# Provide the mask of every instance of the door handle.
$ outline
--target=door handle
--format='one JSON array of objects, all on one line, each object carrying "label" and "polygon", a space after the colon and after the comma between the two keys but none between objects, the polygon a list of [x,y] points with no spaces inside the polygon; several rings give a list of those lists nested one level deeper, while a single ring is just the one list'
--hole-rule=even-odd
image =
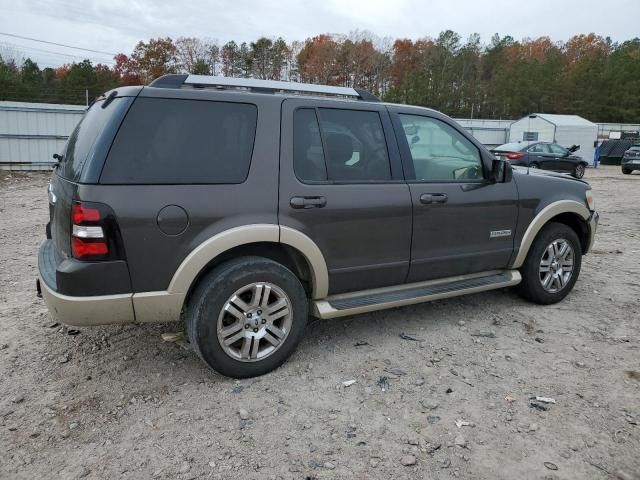
[{"label": "door handle", "polygon": [[420,197],[420,201],[422,204],[445,203],[448,201],[448,195],[441,193],[434,193],[432,194],[422,194]]},{"label": "door handle", "polygon": [[325,197],[321,196],[295,196],[290,199],[290,206],[295,209],[323,208],[327,202]]}]

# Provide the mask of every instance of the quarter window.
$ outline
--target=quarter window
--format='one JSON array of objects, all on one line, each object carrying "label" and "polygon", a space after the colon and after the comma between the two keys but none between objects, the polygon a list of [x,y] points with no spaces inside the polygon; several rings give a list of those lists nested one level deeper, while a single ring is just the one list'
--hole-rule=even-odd
[{"label": "quarter window", "polygon": [[256,131],[257,110],[256,105],[237,103],[171,99],[137,98],[121,126],[107,158],[100,182],[108,184],[215,184],[242,183],[248,174]]},{"label": "quarter window", "polygon": [[385,181],[391,180],[391,172],[385,137],[380,117],[377,112],[353,110],[321,108],[317,109],[305,108],[296,110],[294,114],[294,170],[299,179],[306,181],[352,182]]},{"label": "quarter window", "polygon": [[416,180],[433,182],[478,180],[483,178],[480,153],[476,146],[451,126],[439,120],[433,118],[413,115],[399,114],[400,120],[405,134],[409,149]]}]

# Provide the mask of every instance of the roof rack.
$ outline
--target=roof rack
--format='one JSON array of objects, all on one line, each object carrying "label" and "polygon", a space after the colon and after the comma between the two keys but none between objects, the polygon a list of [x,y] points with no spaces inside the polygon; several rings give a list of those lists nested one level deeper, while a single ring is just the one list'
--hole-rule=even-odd
[{"label": "roof rack", "polygon": [[181,88],[186,85],[198,88],[211,87],[223,89],[230,88],[239,88],[261,93],[271,93],[284,92],[313,94],[348,97],[365,101],[380,101],[379,98],[365,90],[353,88],[291,82],[245,78],[222,77],[201,75],[169,74],[158,78],[149,84],[148,86],[164,88]]}]

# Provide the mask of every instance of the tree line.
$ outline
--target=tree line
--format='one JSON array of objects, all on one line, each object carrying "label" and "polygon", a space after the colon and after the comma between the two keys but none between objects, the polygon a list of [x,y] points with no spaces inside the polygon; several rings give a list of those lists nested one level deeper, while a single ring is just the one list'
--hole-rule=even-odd
[{"label": "tree line", "polygon": [[104,92],[118,86],[145,84],[166,73],[187,73],[293,81],[364,88],[388,101],[426,106],[442,111],[454,117],[504,119],[518,118],[532,112],[578,114],[592,121],[640,123],[640,38],[617,43],[592,33],[574,36],[565,42],[553,41],[548,37],[520,40],[496,34],[485,44],[477,33],[463,41],[459,34],[447,29],[436,37],[415,40],[382,38],[365,32],[354,32],[349,35],[319,35],[304,41],[287,42],[281,38],[260,38],[253,42],[228,42],[224,44],[193,37],[157,38],[139,42],[129,55],[122,53],[115,56],[113,65],[93,64],[90,60],[41,69],[30,58],[20,61],[0,53],[0,100],[81,104]]}]

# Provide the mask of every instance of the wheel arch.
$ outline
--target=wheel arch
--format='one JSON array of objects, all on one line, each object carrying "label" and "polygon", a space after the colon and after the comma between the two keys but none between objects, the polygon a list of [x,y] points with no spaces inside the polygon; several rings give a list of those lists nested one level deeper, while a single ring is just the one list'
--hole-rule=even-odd
[{"label": "wheel arch", "polygon": [[307,236],[290,228],[267,224],[261,225],[247,225],[226,230],[210,238],[199,245],[189,254],[177,269],[168,287],[168,293],[173,294],[183,293],[187,296],[203,275],[223,262],[242,256],[262,256],[273,260],[286,266],[300,279],[311,298],[322,298],[328,294],[328,273],[325,260],[317,245]]},{"label": "wheel arch", "polygon": [[550,204],[543,208],[534,218],[527,228],[524,234],[517,254],[512,266],[512,268],[519,268],[523,265],[530,248],[541,229],[550,222],[555,222],[565,224],[574,230],[580,240],[582,251],[584,254],[588,250],[590,239],[588,221],[591,214],[587,207],[578,201],[570,200],[561,200]]}]

